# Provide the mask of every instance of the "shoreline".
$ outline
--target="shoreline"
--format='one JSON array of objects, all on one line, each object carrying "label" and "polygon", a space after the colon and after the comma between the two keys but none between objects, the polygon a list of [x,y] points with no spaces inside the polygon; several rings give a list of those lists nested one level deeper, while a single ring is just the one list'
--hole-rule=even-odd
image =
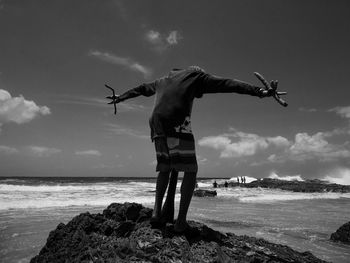
[{"label": "shoreline", "polygon": [[[293,192],[314,193],[334,192],[341,193],[350,193],[350,185],[343,185],[332,183],[328,183],[328,182],[316,179],[311,179],[303,181],[290,181],[268,178],[263,178],[250,182],[251,183],[246,183],[228,182],[227,187],[236,187],[238,186],[248,188],[255,188],[262,187],[260,188],[279,189]],[[225,187],[223,183],[219,185],[220,188]]]}]

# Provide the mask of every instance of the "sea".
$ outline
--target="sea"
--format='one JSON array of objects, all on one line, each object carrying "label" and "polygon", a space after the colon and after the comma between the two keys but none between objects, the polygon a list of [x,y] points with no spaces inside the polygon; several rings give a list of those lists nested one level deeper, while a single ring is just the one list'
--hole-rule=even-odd
[{"label": "sea", "polygon": [[[274,189],[250,188],[238,187],[216,188],[217,197],[193,197],[188,214],[188,219],[198,221],[220,231],[263,238],[269,241],[280,244],[287,245],[300,252],[309,251],[321,259],[332,262],[341,263],[350,262],[350,246],[329,241],[330,235],[334,232],[343,224],[350,221],[350,193],[298,193]],[[40,252],[46,241],[50,231],[54,230],[59,223],[67,223],[75,216],[83,212],[100,213],[111,203],[137,202],[151,208],[154,202],[155,178],[137,178],[97,177],[93,178],[71,177],[0,177],[0,262],[8,263],[17,262],[25,263]],[[212,178],[198,178],[198,188],[212,190],[212,185],[215,180],[220,184],[237,178],[228,179]],[[176,207],[178,208],[180,196],[179,191],[181,180],[177,184]],[[247,182],[254,180],[254,178],[248,178]]]}]

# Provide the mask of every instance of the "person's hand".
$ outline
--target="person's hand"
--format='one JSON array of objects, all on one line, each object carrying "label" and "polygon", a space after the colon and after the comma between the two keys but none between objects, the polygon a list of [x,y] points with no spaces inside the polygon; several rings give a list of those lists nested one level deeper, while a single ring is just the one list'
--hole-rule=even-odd
[{"label": "person's hand", "polygon": [[119,95],[114,95],[112,96],[108,96],[105,98],[109,99],[113,100],[107,104],[116,104],[121,102],[123,100],[121,100]]},{"label": "person's hand", "polygon": [[121,102],[120,96],[115,94],[115,90],[106,84],[105,83],[105,87],[111,90],[112,92],[112,96],[107,96],[106,98],[113,100],[112,101],[112,102],[107,103],[109,104],[113,104],[114,108],[114,114],[118,113],[117,112],[116,104],[120,102]]},{"label": "person's hand", "polygon": [[265,97],[269,97],[271,96],[280,104],[285,107],[289,106],[288,105],[287,101],[286,103],[281,97],[280,99],[280,95],[285,95],[288,93],[286,92],[279,92],[277,91],[278,81],[276,80],[272,80],[269,84],[262,75],[257,72],[254,72],[254,75],[261,81],[264,86],[264,88],[260,88],[258,92],[258,96],[261,98]]},{"label": "person's hand", "polygon": [[[259,92],[259,96],[260,98],[269,97],[273,96],[275,91],[277,90],[278,82],[277,80],[272,80],[271,82],[270,80],[270,85],[271,89],[261,88],[260,88],[258,92]],[[278,96],[279,95],[284,95],[287,93],[285,92],[276,92]]]}]

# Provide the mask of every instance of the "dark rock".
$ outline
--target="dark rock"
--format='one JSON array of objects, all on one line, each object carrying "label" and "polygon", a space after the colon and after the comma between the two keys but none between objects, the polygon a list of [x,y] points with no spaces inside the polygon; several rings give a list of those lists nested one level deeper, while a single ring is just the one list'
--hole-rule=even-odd
[{"label": "dark rock", "polygon": [[[256,180],[250,183],[243,184],[239,184],[240,187],[254,188],[258,187],[265,188],[276,188],[296,192],[305,192],[309,193],[318,192],[335,192],[346,193],[350,192],[350,186],[348,185],[331,184],[326,181],[323,181],[315,179],[302,181],[289,181],[267,178]],[[237,186],[237,183],[230,182],[229,185],[230,187]]]},{"label": "dark rock", "polygon": [[113,219],[117,221],[130,220],[136,222],[139,216],[140,212],[143,207],[141,204],[133,203],[128,203],[128,205],[125,205],[117,203],[113,203],[107,207],[108,208],[103,211],[104,216],[110,219]]},{"label": "dark rock", "polygon": [[67,224],[59,224],[56,229],[50,233],[47,242],[38,255],[31,259],[31,263],[44,262],[126,262],[204,262],[311,262],[324,262],[308,252],[298,252],[286,246],[271,243],[265,240],[246,236],[237,236],[231,233],[223,233],[216,231],[201,223],[189,221],[190,228],[180,235],[174,233],[172,224],[168,224],[161,229],[152,229],[150,222],[152,210],[135,203],[117,204],[113,203],[104,210],[102,214],[94,214],[84,213],[75,217]]},{"label": "dark rock", "polygon": [[214,190],[197,189],[196,189],[193,194],[195,195],[193,196],[202,197],[210,197],[217,196],[217,192]]},{"label": "dark rock", "polygon": [[346,244],[350,244],[350,222],[343,224],[335,233],[332,233],[330,238],[332,241],[345,243]]}]

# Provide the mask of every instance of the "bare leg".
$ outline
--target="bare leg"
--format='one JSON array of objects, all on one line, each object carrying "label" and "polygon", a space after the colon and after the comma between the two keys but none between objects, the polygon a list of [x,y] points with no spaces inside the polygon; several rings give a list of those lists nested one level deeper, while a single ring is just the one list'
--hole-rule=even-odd
[{"label": "bare leg", "polygon": [[164,195],[168,185],[169,177],[169,173],[171,172],[159,172],[158,174],[156,186],[156,191],[154,209],[152,214],[152,218],[156,219],[160,219],[162,203]]},{"label": "bare leg", "polygon": [[163,206],[162,212],[161,215],[161,220],[165,223],[170,222],[168,223],[173,223],[174,219],[174,201],[178,177],[178,172],[174,170],[172,170],[167,194],[165,202]]},{"label": "bare leg", "polygon": [[175,231],[180,232],[185,230],[187,226],[186,218],[188,210],[192,197],[196,182],[196,173],[192,172],[185,172],[181,187],[181,196],[179,212],[174,229]]}]

